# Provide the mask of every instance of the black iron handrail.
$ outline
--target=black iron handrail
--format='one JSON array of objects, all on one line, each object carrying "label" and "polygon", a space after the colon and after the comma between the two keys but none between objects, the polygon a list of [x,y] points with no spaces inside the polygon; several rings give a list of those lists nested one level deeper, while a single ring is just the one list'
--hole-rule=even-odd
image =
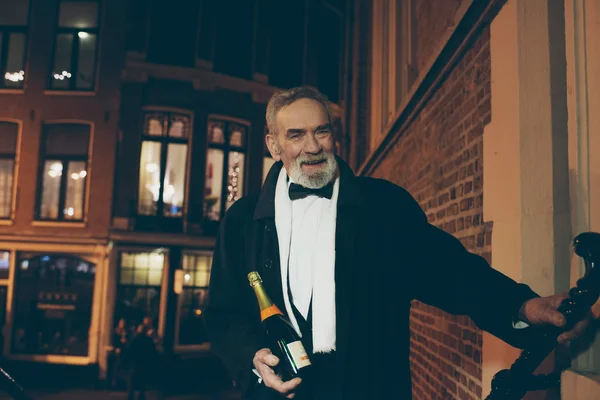
[{"label": "black iron handrail", "polygon": [[569,291],[568,296],[561,304],[558,310],[565,316],[566,323],[562,328],[548,327],[539,330],[539,335],[529,348],[524,349],[509,369],[499,371],[492,380],[492,391],[485,400],[520,400],[528,391],[549,389],[560,385],[560,371],[545,375],[534,375],[535,371],[544,360],[558,346],[557,339],[561,333],[572,329],[574,325],[585,318],[590,309],[596,302],[600,295],[600,242],[600,233],[587,232],[579,235],[574,239],[573,245],[575,253],[584,260],[586,272],[584,276],[578,280],[576,286]]}]

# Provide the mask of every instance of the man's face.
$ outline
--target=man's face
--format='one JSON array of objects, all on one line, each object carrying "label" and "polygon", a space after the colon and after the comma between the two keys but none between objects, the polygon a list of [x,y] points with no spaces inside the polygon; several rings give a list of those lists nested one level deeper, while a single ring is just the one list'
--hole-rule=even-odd
[{"label": "man's face", "polygon": [[333,180],[337,171],[337,165],[334,154],[334,141],[331,124],[325,107],[315,100],[304,98],[296,101],[278,112],[276,116],[277,133],[267,135],[266,141],[274,161],[282,161],[290,177],[297,183],[308,188],[321,188]]}]

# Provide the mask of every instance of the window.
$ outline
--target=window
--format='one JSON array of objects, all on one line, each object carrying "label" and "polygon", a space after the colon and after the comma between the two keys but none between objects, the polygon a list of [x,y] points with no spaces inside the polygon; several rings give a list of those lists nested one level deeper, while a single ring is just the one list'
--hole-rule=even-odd
[{"label": "window", "polygon": [[202,317],[203,310],[207,299],[212,258],[212,254],[183,253],[182,261],[184,274],[183,291],[179,298],[178,327],[177,343],[181,346],[202,344],[208,340],[204,328]]},{"label": "window", "polygon": [[96,268],[94,264],[74,255],[40,254],[20,254],[16,273],[12,344],[12,352],[20,354],[42,354],[80,356],[87,356],[89,348],[89,332],[91,324]]},{"label": "window", "polygon": [[57,26],[54,48],[54,60],[50,78],[50,88],[60,90],[78,90],[87,91],[94,90],[98,36],[99,3],[95,1],[60,1],[59,8]]},{"label": "window", "polygon": [[245,152],[247,136],[247,125],[224,120],[210,119],[208,127],[208,146],[206,172],[204,204],[204,212],[205,218],[211,221],[219,221],[227,209],[244,194],[244,180]]},{"label": "window", "polygon": [[0,88],[14,89],[18,89],[22,88],[25,77],[25,63],[29,14],[29,0],[0,0],[0,42]]},{"label": "window", "polygon": [[144,128],[140,160],[139,179],[138,215],[174,217],[182,217],[186,192],[187,159],[188,155],[188,142],[191,130],[190,116],[164,112],[147,112],[144,117]]},{"label": "window", "polygon": [[41,186],[38,191],[38,219],[43,220],[70,221],[84,221],[85,200],[90,132],[90,126],[82,124],[45,124],[43,133],[42,156],[39,182]]},{"label": "window", "polygon": [[115,314],[115,322],[124,319],[126,326],[136,328],[147,316],[151,319],[154,327],[158,327],[161,297],[161,288],[166,254],[156,251],[154,252],[121,252],[120,257],[120,267]]},{"label": "window", "polygon": [[0,219],[10,219],[12,215],[13,183],[18,131],[18,123],[0,121]]},{"label": "window", "polygon": [[7,251],[0,250],[0,281],[3,280],[8,280],[9,278],[10,260],[10,253],[11,252]]},{"label": "window", "polygon": [[372,122],[372,131],[384,135],[384,130],[389,126],[402,104],[417,76],[414,40],[413,5],[414,0],[375,0],[373,8],[373,39],[374,45],[372,61],[372,70],[380,73],[372,73],[372,110],[381,110],[379,115],[373,115]]},{"label": "window", "polygon": [[[7,251],[0,250],[0,329],[2,329],[6,321],[7,302],[8,284],[10,265],[10,259],[11,253]],[[0,335],[0,349],[4,349],[3,335]]]}]

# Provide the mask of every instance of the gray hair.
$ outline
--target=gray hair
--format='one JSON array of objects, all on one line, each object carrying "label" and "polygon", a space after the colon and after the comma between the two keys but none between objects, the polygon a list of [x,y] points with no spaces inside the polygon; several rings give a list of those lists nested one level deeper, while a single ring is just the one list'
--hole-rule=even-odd
[{"label": "gray hair", "polygon": [[276,92],[270,99],[266,109],[266,119],[269,133],[276,134],[276,116],[279,111],[300,99],[305,98],[312,99],[322,104],[326,109],[330,123],[331,121],[331,111],[327,97],[314,88],[309,86],[303,86],[299,87],[293,88],[284,91]]}]

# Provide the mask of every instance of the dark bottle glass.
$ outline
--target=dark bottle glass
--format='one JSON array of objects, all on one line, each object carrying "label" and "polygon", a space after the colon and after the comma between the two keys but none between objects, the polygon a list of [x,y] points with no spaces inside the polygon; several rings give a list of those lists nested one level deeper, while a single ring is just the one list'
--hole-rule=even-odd
[{"label": "dark bottle glass", "polygon": [[288,381],[297,377],[304,379],[308,377],[312,364],[298,334],[289,320],[269,298],[263,286],[261,276],[254,271],[248,274],[250,285],[254,290],[259,304],[261,315],[261,320],[269,340],[271,350],[280,360],[275,372],[281,376],[283,381]]}]

